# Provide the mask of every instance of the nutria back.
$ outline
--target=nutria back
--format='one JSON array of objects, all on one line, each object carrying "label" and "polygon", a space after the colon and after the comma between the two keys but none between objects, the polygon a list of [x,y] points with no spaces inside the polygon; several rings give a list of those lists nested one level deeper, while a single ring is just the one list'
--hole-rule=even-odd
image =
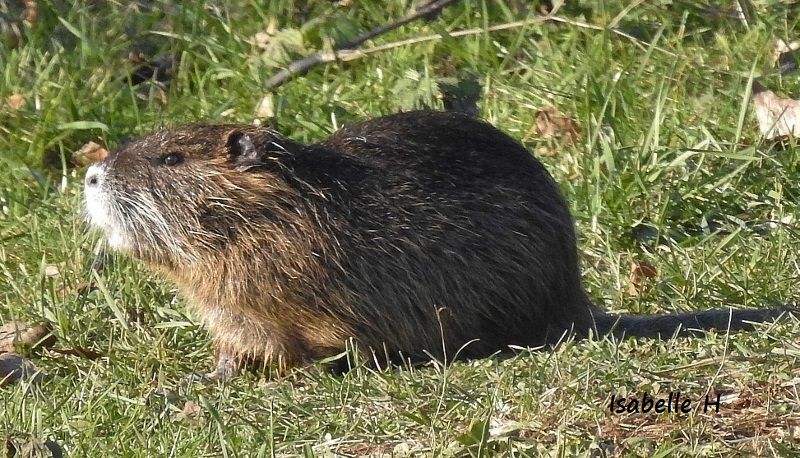
[{"label": "nutria back", "polygon": [[546,169],[521,144],[485,122],[455,113],[420,111],[382,117],[343,128],[318,144],[304,145],[288,140],[272,130],[244,125],[195,125],[165,130],[128,142],[86,173],[86,205],[91,223],[103,230],[110,245],[141,260],[176,283],[192,307],[203,317],[225,360],[251,358],[287,366],[340,352],[349,339],[393,360],[399,354],[412,359],[478,357],[509,349],[509,345],[537,346],[555,343],[569,332],[581,338],[592,331],[653,335],[670,334],[682,326],[719,327],[726,312],[665,316],[656,321],[634,316],[612,317],[596,309],[587,298],[581,285],[573,223],[564,199]]},{"label": "nutria back", "polygon": [[[439,357],[446,355],[481,356],[505,349],[510,344],[536,346],[556,341],[572,326],[585,332],[591,327],[591,306],[581,288],[572,218],[554,182],[540,163],[517,142],[483,121],[452,113],[412,112],[376,119],[342,129],[314,148],[332,159],[329,165],[310,154],[301,169],[316,175],[310,180],[331,191],[331,200],[322,206],[336,213],[336,222],[324,230],[334,235],[342,251],[340,276],[335,283],[356,294],[360,310],[373,314],[365,320],[354,320],[357,335],[370,336],[369,345],[393,344],[389,347],[417,357],[422,349]],[[349,166],[338,164],[346,156]]]}]

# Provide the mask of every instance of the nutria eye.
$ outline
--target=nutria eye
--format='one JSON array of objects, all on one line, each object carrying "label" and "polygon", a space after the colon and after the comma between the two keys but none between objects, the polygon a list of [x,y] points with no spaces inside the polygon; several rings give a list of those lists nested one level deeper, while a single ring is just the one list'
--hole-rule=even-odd
[{"label": "nutria eye", "polygon": [[163,164],[167,165],[168,166],[173,166],[178,164],[182,162],[183,161],[183,157],[179,154],[175,153],[171,153],[164,156],[163,156],[162,160]]}]

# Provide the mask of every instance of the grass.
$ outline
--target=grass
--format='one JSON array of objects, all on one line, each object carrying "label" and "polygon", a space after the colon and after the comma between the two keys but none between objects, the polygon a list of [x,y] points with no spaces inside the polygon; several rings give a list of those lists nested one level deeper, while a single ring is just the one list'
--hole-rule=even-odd
[{"label": "grass", "polygon": [[[794,319],[729,336],[713,333],[693,339],[567,342],[553,351],[520,351],[516,357],[376,372],[360,367],[341,377],[311,366],[274,381],[249,373],[224,386],[181,386],[184,375],[209,369],[212,360],[206,333],[187,313],[171,287],[126,258],[96,259],[94,234],[88,234],[79,214],[82,170],[69,165],[70,154],[91,140],[111,147],[125,137],[188,121],[252,122],[266,81],[285,58],[313,52],[406,13],[409,2],[363,1],[344,6],[328,2],[102,2],[72,2],[38,1],[38,18],[15,49],[5,35],[0,55],[0,302],[0,320],[50,321],[62,347],[87,349],[104,355],[96,360],[44,351],[33,359],[49,376],[38,387],[22,383],[0,388],[0,433],[54,440],[71,456],[542,456],[796,456],[800,438],[800,323]],[[265,120],[299,141],[318,140],[349,121],[416,107],[442,107],[441,83],[475,74],[482,86],[479,113],[536,152],[557,153],[543,159],[569,200],[578,227],[586,286],[594,300],[609,310],[647,313],[696,310],[717,306],[758,307],[797,299],[800,281],[800,150],[795,143],[769,144],[760,141],[746,89],[754,75],[782,95],[800,95],[797,75],[776,76],[770,58],[775,38],[791,41],[800,35],[800,15],[786,3],[754,1],[755,16],[747,22],[692,2],[609,2],[575,2],[561,8],[558,16],[599,26],[613,25],[637,39],[573,24],[538,22],[503,31],[401,46],[346,63],[328,64],[290,82],[273,93],[274,118]],[[512,0],[468,0],[447,9],[438,21],[413,23],[372,41],[375,46],[418,36],[518,21],[537,13]],[[727,395],[719,413],[611,415],[609,397],[681,390],[697,401],[709,390]],[[177,55],[181,63],[168,85],[130,84],[133,51],[149,57]],[[535,135],[536,110],[550,106],[577,120],[582,135],[574,144]],[[258,48],[249,41],[272,24],[286,47]],[[651,264],[656,274],[631,288],[631,264]],[[4,102],[12,95],[24,95],[23,107],[12,108]],[[80,286],[93,282],[101,287],[89,292]]]}]

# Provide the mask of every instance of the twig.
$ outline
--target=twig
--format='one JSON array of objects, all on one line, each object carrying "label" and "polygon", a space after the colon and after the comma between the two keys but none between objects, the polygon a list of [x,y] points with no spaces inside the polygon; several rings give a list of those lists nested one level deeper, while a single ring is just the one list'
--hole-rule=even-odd
[{"label": "twig", "polygon": [[353,49],[359,46],[368,40],[378,36],[422,17],[430,15],[435,13],[458,0],[434,0],[425,5],[415,12],[401,18],[390,23],[377,27],[358,37],[341,45],[336,49]]},{"label": "twig", "polygon": [[292,62],[286,67],[271,77],[266,83],[266,89],[272,89],[283,84],[295,75],[306,73],[309,69],[318,64],[335,60],[339,52],[352,51],[366,41],[420,18],[437,12],[458,0],[434,0],[414,12],[387,24],[381,25],[354,39],[335,47],[335,51],[331,53],[317,53]]},{"label": "twig", "polygon": [[[321,52],[292,62],[267,81],[266,85],[267,89],[271,89],[284,83],[293,76],[307,72],[312,67],[318,64],[336,61],[349,61],[361,58],[367,55],[400,47],[442,39],[441,34],[433,34],[398,41],[363,49],[341,49],[330,52]],[[537,15],[529,19],[499,24],[484,28],[475,28],[459,30],[448,33],[452,37],[461,37],[524,27],[535,23],[556,22],[592,30],[601,31],[607,30],[631,41],[641,49],[645,50],[650,47],[667,55],[675,57],[674,53],[639,39],[617,28],[608,28],[575,20],[549,15]],[[374,37],[373,30],[364,35]]]}]

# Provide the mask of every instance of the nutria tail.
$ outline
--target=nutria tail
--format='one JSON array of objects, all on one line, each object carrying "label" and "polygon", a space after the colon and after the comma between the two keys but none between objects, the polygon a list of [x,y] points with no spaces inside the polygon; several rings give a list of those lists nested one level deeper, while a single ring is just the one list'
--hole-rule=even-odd
[{"label": "nutria tail", "polygon": [[669,338],[674,335],[685,336],[700,334],[704,331],[714,329],[721,331],[753,330],[752,323],[766,322],[790,314],[800,318],[800,308],[784,306],[775,308],[738,310],[732,309],[717,309],[702,311],[694,313],[682,313],[658,315],[645,315],[629,314],[617,315],[605,314],[595,318],[600,334],[611,334],[617,337]]}]

